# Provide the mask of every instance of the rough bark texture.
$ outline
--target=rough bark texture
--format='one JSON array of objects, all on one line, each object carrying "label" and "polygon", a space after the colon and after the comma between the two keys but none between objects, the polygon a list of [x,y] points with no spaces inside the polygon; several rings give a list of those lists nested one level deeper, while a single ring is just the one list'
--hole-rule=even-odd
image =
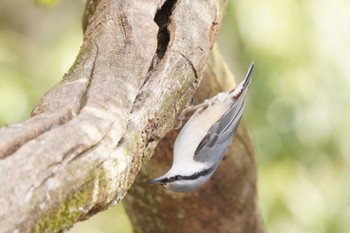
[{"label": "rough bark texture", "polygon": [[[223,161],[208,184],[196,191],[189,193],[174,193],[159,186],[145,184],[147,180],[164,174],[170,168],[172,160],[172,146],[177,135],[177,131],[171,131],[159,144],[151,161],[143,167],[132,187],[125,198],[123,203],[133,223],[134,228],[136,233],[153,233],[162,232],[173,233],[177,232],[188,233],[196,232],[245,233],[262,233],[263,229],[261,223],[256,201],[257,191],[257,184],[254,149],[246,129],[239,127],[238,132]],[[205,73],[201,83],[195,95],[195,101],[199,103],[221,91],[233,88],[233,77],[215,49],[211,56]]]},{"label": "rough bark texture", "polygon": [[216,35],[224,7],[224,0],[166,0],[90,0],[87,7],[84,41],[75,63],[61,82],[51,89],[40,101],[33,111],[31,118],[21,124],[11,125],[0,129],[0,232],[58,232],[70,228],[73,224],[115,204],[124,197],[144,161],[149,159],[159,141],[173,126],[176,117],[183,107],[188,104],[197,86]]}]

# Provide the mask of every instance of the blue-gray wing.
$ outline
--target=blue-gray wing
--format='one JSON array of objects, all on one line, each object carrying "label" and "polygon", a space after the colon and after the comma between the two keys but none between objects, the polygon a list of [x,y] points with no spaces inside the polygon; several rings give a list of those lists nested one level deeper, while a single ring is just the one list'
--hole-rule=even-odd
[{"label": "blue-gray wing", "polygon": [[236,131],[243,113],[245,95],[251,79],[251,75],[254,65],[252,64],[249,69],[245,78],[242,83],[242,91],[234,98],[237,98],[231,105],[230,107],[218,121],[213,124],[199,144],[195,152],[194,156],[194,160],[202,162],[214,161],[217,163],[221,160]]},{"label": "blue-gray wing", "polygon": [[221,160],[223,155],[231,141],[233,136],[236,131],[240,121],[243,111],[244,102],[244,98],[238,98],[231,106],[221,118],[215,123],[211,127],[198,146],[195,152],[194,156],[194,160],[202,162],[206,162],[214,160],[218,162]]}]

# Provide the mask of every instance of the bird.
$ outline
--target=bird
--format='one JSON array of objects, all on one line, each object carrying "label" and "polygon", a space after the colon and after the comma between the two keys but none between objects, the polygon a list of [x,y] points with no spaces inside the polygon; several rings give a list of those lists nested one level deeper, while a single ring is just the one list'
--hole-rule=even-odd
[{"label": "bird", "polygon": [[173,153],[173,162],[171,168],[165,175],[148,181],[149,184],[160,184],[175,192],[190,192],[204,185],[211,177],[217,168],[234,136],[243,113],[245,98],[251,80],[254,64],[252,62],[243,81],[232,90],[228,92],[222,92],[198,105],[188,107],[179,115],[182,120],[187,112],[194,112],[188,121],[182,128],[175,141]]}]

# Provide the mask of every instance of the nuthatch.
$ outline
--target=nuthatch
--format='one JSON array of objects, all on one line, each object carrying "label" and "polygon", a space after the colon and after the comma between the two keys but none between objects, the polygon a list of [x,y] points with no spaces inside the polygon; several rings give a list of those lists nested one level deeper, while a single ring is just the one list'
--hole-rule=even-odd
[{"label": "nuthatch", "polygon": [[166,174],[158,178],[149,181],[148,183],[158,183],[166,186],[171,190],[177,192],[186,192],[191,191],[205,184],[213,174],[223,157],[225,152],[233,137],[239,124],[243,112],[244,104],[244,100],[251,80],[251,76],[254,64],[251,64],[244,80],[234,89],[228,92],[222,92],[198,105],[189,107],[182,112],[182,117],[186,112],[195,111],[194,113],[181,130],[174,144],[174,155],[172,167]]}]

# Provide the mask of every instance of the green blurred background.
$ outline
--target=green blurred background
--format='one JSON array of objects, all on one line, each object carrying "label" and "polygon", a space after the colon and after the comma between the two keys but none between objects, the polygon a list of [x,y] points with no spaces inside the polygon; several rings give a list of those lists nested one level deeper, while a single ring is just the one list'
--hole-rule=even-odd
[{"label": "green blurred background", "polygon": [[[350,76],[350,0],[287,0],[283,1],[273,0],[262,1],[254,0],[237,1],[231,0],[219,36],[219,46],[238,80],[242,79],[250,62],[255,61],[256,67],[244,117],[244,122],[251,132],[255,145],[258,164],[259,186],[259,204],[267,232],[274,233],[341,233],[350,232],[350,176],[348,171],[350,167]],[[84,0],[26,0],[1,0],[0,5],[0,126],[21,121],[27,118],[40,97],[51,87],[60,80],[73,62],[82,42],[81,18],[84,4]],[[75,225],[70,233],[85,232],[89,233],[106,232],[131,232],[131,227],[120,204],[119,205],[86,221]]]}]

